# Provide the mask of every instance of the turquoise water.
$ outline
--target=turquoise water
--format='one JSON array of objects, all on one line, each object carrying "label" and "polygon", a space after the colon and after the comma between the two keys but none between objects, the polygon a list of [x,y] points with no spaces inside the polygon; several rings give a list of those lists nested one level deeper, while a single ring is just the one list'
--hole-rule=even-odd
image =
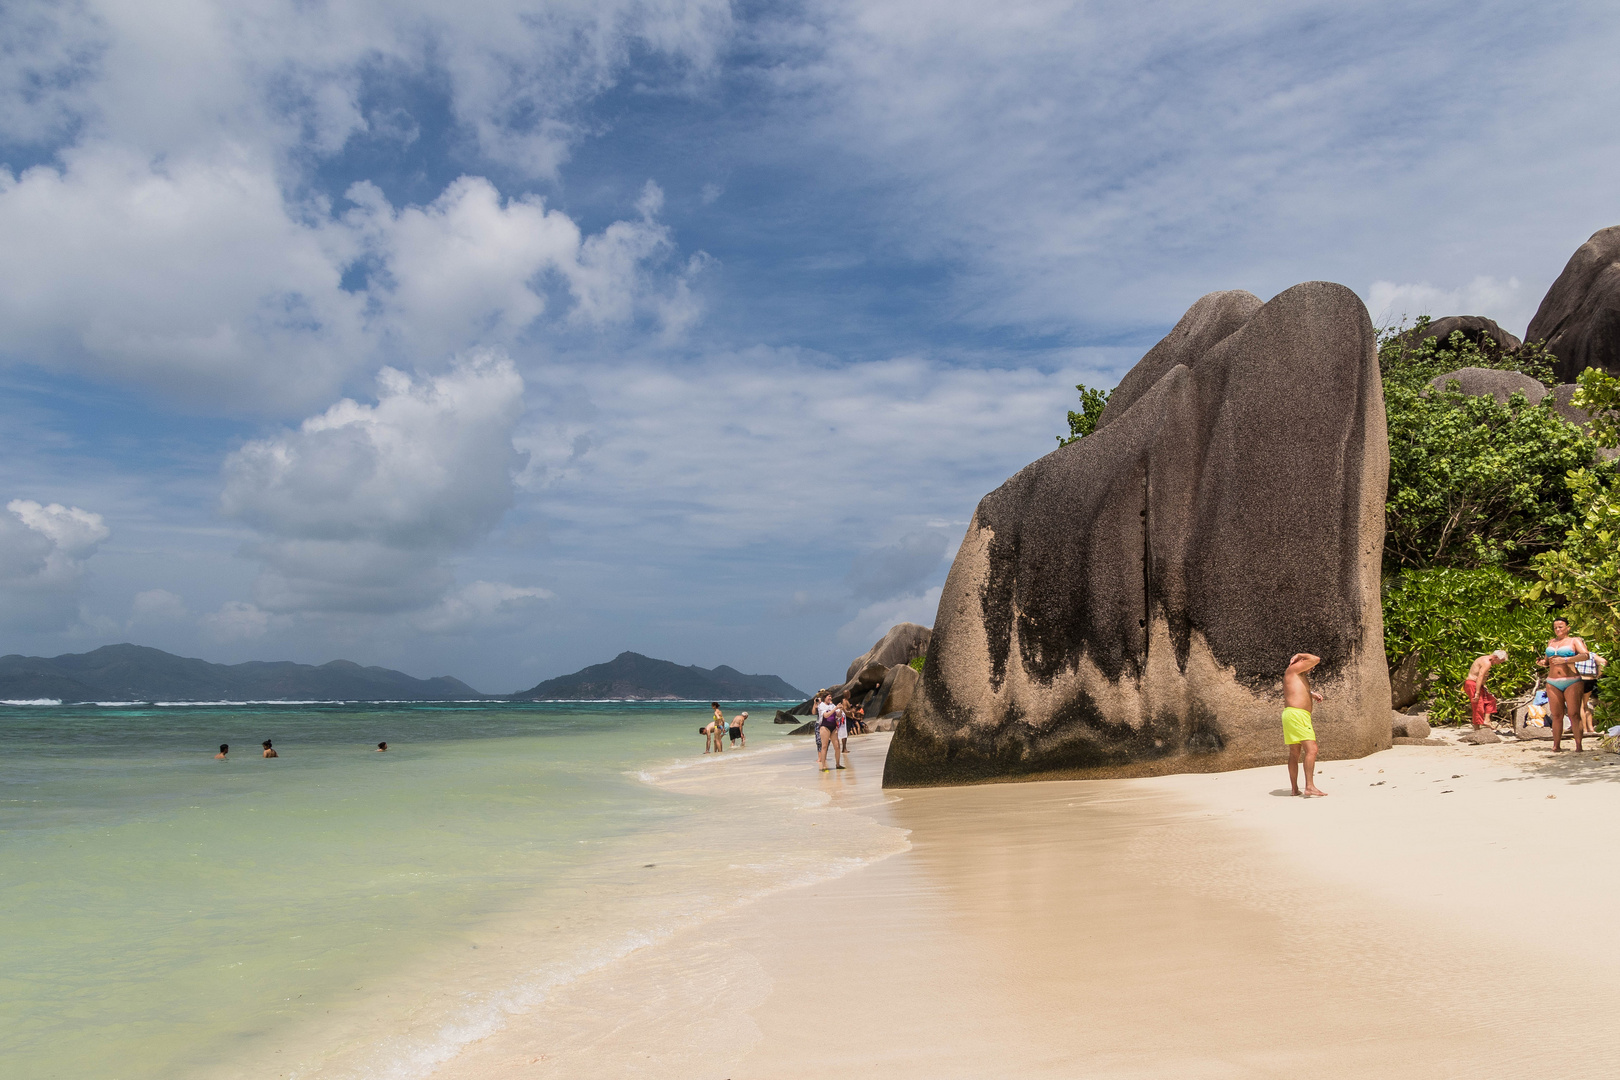
[{"label": "turquoise water", "polygon": [[[700,760],[702,704],[463,704],[0,708],[0,1055],[7,1077],[131,1078],[205,1076],[416,1075],[553,987],[671,929],[661,913],[704,911],[743,888],[771,888],[818,872],[826,852],[795,847],[792,813],[804,800],[736,785],[720,801],[700,784],[659,782],[692,766],[724,767],[785,742],[768,706],[752,709],[749,752]],[[262,760],[258,743],[272,737],[282,757]],[[232,745],[229,761],[211,759],[221,741]],[[739,864],[736,852],[752,841],[756,856]]]}]

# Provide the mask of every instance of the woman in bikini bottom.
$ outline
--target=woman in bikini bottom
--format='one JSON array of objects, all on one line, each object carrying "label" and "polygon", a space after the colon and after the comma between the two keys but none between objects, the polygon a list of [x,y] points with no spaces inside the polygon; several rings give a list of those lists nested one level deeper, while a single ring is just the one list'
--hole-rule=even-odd
[{"label": "woman in bikini bottom", "polygon": [[1544,657],[1536,662],[1548,669],[1547,685],[1549,720],[1552,726],[1554,752],[1560,751],[1565,718],[1569,717],[1577,753],[1582,749],[1582,711],[1583,680],[1575,669],[1575,664],[1588,658],[1589,652],[1583,640],[1570,635],[1568,621],[1560,617],[1553,621],[1553,636],[1547,643]]}]

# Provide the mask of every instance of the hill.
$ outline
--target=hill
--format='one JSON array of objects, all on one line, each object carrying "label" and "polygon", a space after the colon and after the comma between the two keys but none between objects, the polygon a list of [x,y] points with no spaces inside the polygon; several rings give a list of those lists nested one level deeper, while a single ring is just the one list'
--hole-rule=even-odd
[{"label": "hill", "polygon": [[724,665],[711,669],[677,664],[626,651],[607,663],[590,666],[572,674],[546,680],[530,690],[513,695],[513,700],[592,700],[615,699],[664,700],[797,700],[807,696],[775,675],[747,675]]},{"label": "hill", "polygon": [[448,676],[422,680],[383,667],[365,667],[342,659],[318,666],[286,662],[253,661],[234,665],[216,664],[130,644],[118,644],[81,654],[66,654],[52,658],[11,655],[0,657],[0,700],[58,699],[67,702],[100,701],[450,700],[485,697],[466,684]]}]

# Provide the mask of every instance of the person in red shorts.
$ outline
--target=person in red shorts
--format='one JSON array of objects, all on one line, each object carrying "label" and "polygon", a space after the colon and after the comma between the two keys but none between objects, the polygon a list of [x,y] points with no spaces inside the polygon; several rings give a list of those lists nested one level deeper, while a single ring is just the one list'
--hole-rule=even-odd
[{"label": "person in red shorts", "polygon": [[1492,653],[1478,657],[1473,661],[1463,685],[1464,691],[1470,703],[1471,721],[1476,729],[1486,725],[1497,712],[1498,700],[1486,690],[1486,682],[1493,667],[1507,660],[1507,652],[1499,649]]}]

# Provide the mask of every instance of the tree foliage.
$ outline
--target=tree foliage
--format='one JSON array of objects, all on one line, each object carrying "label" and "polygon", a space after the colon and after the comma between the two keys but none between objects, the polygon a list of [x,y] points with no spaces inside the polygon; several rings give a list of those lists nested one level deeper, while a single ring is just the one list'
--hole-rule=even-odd
[{"label": "tree foliage", "polygon": [[1056,436],[1059,446],[1067,445],[1093,433],[1112,392],[1090,388],[1083,384],[1075,384],[1080,397],[1081,410],[1077,412],[1070,410],[1067,415],[1070,431],[1069,437]]},{"label": "tree foliage", "polygon": [[1603,477],[1594,469],[1574,470],[1567,479],[1578,510],[1577,522],[1566,532],[1561,548],[1536,556],[1532,563],[1539,579],[1527,593],[1532,598],[1554,597],[1562,601],[1562,609],[1574,624],[1585,627],[1594,636],[1607,640],[1620,640],[1620,498],[1612,471]]},{"label": "tree foliage", "polygon": [[1575,518],[1573,499],[1563,480],[1566,473],[1592,462],[1598,445],[1551,409],[1549,400],[1533,406],[1519,393],[1506,403],[1462,394],[1454,382],[1439,391],[1430,384],[1435,377],[1466,366],[1519,371],[1546,383],[1552,379],[1544,350],[1530,344],[1509,355],[1486,351],[1456,332],[1446,343],[1431,338],[1412,345],[1424,325],[1421,321],[1415,335],[1393,330],[1384,336],[1379,354],[1389,428],[1390,476],[1386,508],[1385,573],[1437,567],[1470,568],[1505,566],[1523,570],[1537,553],[1555,548]]}]

